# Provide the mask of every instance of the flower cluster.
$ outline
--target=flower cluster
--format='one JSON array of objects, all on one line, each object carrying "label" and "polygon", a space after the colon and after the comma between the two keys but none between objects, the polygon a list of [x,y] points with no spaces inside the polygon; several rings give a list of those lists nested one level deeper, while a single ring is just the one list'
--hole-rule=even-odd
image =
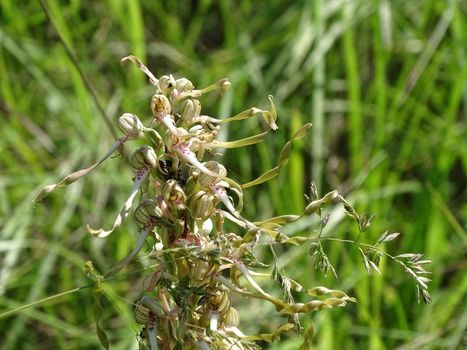
[{"label": "flower cluster", "polygon": [[[345,201],[335,190],[320,198],[316,195],[310,198],[309,204],[302,215],[285,215],[258,222],[252,222],[242,216],[243,190],[266,181],[277,175],[280,168],[287,164],[292,142],[305,136],[310,124],[304,125],[284,147],[280,153],[278,165],[251,182],[241,185],[229,177],[226,169],[219,161],[205,159],[206,154],[214,156],[215,149],[242,147],[260,142],[277,128],[275,105],[269,95],[269,111],[253,107],[230,118],[218,119],[202,114],[200,98],[202,94],[215,90],[227,90],[230,84],[227,78],[198,91],[189,80],[166,75],[157,78],[133,55],[121,60],[134,62],[148,77],[155,90],[150,105],[152,115],[147,128],[135,114],[125,113],[119,118],[119,127],[123,134],[112,146],[105,156],[89,168],[75,172],[56,184],[48,186],[35,198],[40,200],[55,189],[70,184],[93,170],[127,142],[137,140],[144,144],[130,156],[129,162],[136,172],[131,193],[110,229],[88,227],[90,234],[99,237],[106,237],[122,225],[133,207],[134,217],[140,228],[139,239],[132,252],[104,275],[97,278],[98,283],[115,274],[136,257],[149,237],[155,243],[149,254],[157,266],[143,285],[144,295],[135,306],[135,319],[143,328],[138,338],[142,349],[258,349],[257,340],[272,342],[282,333],[294,329],[301,331],[297,315],[331,307],[343,306],[353,299],[341,291],[318,287],[307,290],[296,282],[282,275],[274,263],[267,265],[257,260],[253,248],[260,242],[270,244],[302,244],[312,241],[317,237],[287,237],[281,233],[282,226],[308,215],[319,214],[322,205],[332,200]],[[272,304],[278,313],[289,317],[288,321],[271,334],[245,335],[239,328],[240,316],[232,301],[232,293],[263,300]],[[262,116],[269,130],[241,140],[223,142],[216,140],[220,124],[247,119],[257,115]],[[273,266],[270,276],[277,281],[284,292],[284,299],[273,297],[255,281],[256,269]],[[295,303],[291,290],[307,295],[310,300],[305,303]],[[98,324],[98,333],[103,345],[107,346],[106,334]],[[224,224],[226,220],[239,228],[235,232],[226,231]],[[304,348],[312,334],[311,327],[305,336]],[[139,192],[139,203],[133,204]]]}]

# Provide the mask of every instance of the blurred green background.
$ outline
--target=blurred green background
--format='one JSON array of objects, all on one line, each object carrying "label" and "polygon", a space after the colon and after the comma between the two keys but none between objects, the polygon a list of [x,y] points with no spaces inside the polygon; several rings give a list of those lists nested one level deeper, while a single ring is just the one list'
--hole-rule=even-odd
[{"label": "blurred green background", "polygon": [[[261,145],[225,152],[224,161],[232,177],[241,182],[249,181],[276,164],[281,147],[304,122],[314,123],[309,136],[294,146],[291,161],[275,180],[246,191],[245,217],[252,220],[285,213],[301,213],[312,178],[321,193],[337,188],[361,212],[378,214],[364,241],[373,242],[386,230],[402,232],[400,238],[386,246],[389,253],[423,252],[432,261],[432,305],[417,304],[414,284],[398,266],[383,260],[383,277],[366,274],[356,249],[336,243],[324,244],[339,275],[339,281],[315,271],[306,246],[280,251],[287,274],[301,281],[306,288],[320,285],[343,290],[357,298],[359,303],[342,309],[326,310],[313,315],[315,326],[313,349],[459,349],[467,347],[466,169],[467,165],[467,2],[450,0],[416,0],[210,1],[114,1],[46,0],[50,19],[38,1],[0,1],[0,313],[54,294],[90,284],[82,272],[85,260],[92,260],[99,271],[106,271],[133,248],[138,231],[131,221],[106,240],[90,238],[85,228],[86,223],[109,225],[129,192],[132,174],[124,160],[114,158],[80,181],[33,206],[31,201],[36,191],[73,170],[92,164],[115,140],[105,116],[116,131],[116,120],[124,112],[133,112],[145,120],[150,116],[149,101],[152,91],[145,76],[132,65],[120,66],[119,59],[131,53],[142,59],[156,76],[172,73],[177,77],[187,77],[200,88],[227,76],[233,87],[223,96],[213,94],[202,99],[204,114],[225,118],[252,106],[267,107],[267,94],[274,95],[279,115],[277,133]],[[100,349],[93,325],[91,288],[75,292],[0,319],[1,349]],[[131,304],[140,294],[142,278],[149,273],[137,262],[118,279],[104,286],[112,298],[105,306],[104,326],[109,333],[113,349],[136,349],[137,325],[133,322]],[[284,321],[262,303],[239,300],[244,332],[266,332]],[[355,225],[336,207],[330,206],[331,219],[324,234],[342,238],[355,238]],[[221,137],[233,140],[259,132],[261,125],[257,120],[231,124]],[[293,332],[268,349],[297,349],[301,340]],[[317,227],[315,223],[297,228],[301,234]]]}]

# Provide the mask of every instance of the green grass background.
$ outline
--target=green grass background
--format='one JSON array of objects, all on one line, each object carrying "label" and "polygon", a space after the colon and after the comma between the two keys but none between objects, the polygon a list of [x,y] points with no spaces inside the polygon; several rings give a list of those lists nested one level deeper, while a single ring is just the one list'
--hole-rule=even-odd
[{"label": "green grass background", "polygon": [[[191,79],[199,88],[227,76],[233,88],[222,97],[215,94],[203,98],[203,113],[224,118],[252,106],[267,107],[267,94],[274,94],[279,116],[279,131],[263,144],[225,153],[224,161],[232,177],[243,183],[276,164],[281,147],[304,122],[314,123],[309,137],[294,145],[291,161],[274,181],[246,191],[245,217],[252,219],[302,211],[312,178],[322,194],[335,188],[347,196],[359,211],[377,214],[377,219],[363,239],[372,243],[386,230],[402,232],[400,239],[386,246],[389,253],[422,252],[433,261],[432,305],[417,304],[413,282],[396,266],[383,260],[383,277],[366,275],[356,248],[335,243],[324,245],[340,276],[337,281],[314,270],[306,246],[280,251],[286,272],[309,288],[318,285],[341,289],[359,299],[356,305],[314,314],[315,332],[312,349],[459,349],[467,347],[466,171],[467,167],[467,3],[453,0],[417,0],[209,1],[113,1],[45,0],[53,25],[38,1],[1,0],[0,11],[0,313],[61,292],[90,284],[82,272],[85,260],[92,260],[98,270],[105,271],[132,249],[138,232],[131,221],[106,240],[90,238],[85,229],[85,223],[110,225],[131,187],[131,171],[122,159],[112,159],[89,176],[33,206],[31,200],[42,186],[58,181],[65,174],[93,163],[111,145],[117,119],[122,112],[134,112],[144,120],[150,116],[149,101],[152,91],[143,74],[131,65],[121,67],[119,59],[131,53],[141,58],[157,76],[169,73]],[[94,328],[91,289],[84,289],[0,318],[0,349],[96,349],[100,347]],[[112,299],[105,304],[104,328],[108,331],[113,349],[135,349],[137,327],[132,318],[132,304],[140,294],[142,278],[149,273],[141,261],[104,286]],[[245,332],[266,332],[283,321],[262,303],[238,300]],[[330,205],[331,220],[325,232],[334,237],[355,238],[355,225]],[[222,136],[228,139],[242,138],[261,130],[258,120],[231,124]],[[290,334],[268,349],[297,349],[301,341],[296,334]],[[317,227],[313,222],[298,229],[302,234]]]}]

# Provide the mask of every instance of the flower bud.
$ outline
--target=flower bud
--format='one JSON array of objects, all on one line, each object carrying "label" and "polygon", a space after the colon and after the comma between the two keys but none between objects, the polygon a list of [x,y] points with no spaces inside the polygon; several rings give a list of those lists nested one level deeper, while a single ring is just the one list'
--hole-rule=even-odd
[{"label": "flower bud", "polygon": [[125,113],[119,118],[119,122],[118,125],[120,129],[124,134],[129,136],[131,138],[138,138],[142,137],[143,133],[144,126],[136,115],[129,113]]},{"label": "flower bud", "polygon": [[140,301],[138,301],[135,307],[134,312],[134,317],[137,323],[145,325],[149,322],[150,318],[150,309],[142,305]]},{"label": "flower bud", "polygon": [[208,301],[210,305],[222,315],[226,313],[230,307],[231,306],[231,302],[228,293],[224,291],[220,291],[215,295],[210,297]]},{"label": "flower bud", "polygon": [[181,79],[177,79],[175,83],[176,90],[180,93],[187,92],[191,92],[194,88],[194,86],[192,82],[185,78],[179,78]]},{"label": "flower bud", "polygon": [[134,215],[137,222],[143,225],[156,221],[161,219],[163,215],[162,210],[157,206],[156,202],[151,199],[146,199],[141,201],[139,205],[135,210]]},{"label": "flower bud", "polygon": [[145,324],[149,321],[151,315],[159,316],[163,316],[163,309],[161,305],[155,300],[149,297],[144,296],[137,302],[135,308],[134,313],[135,319],[138,323]]},{"label": "flower bud", "polygon": [[195,117],[199,116],[201,111],[201,104],[199,100],[193,99],[188,99],[183,102],[181,110],[181,118],[185,121],[189,123],[193,122]]},{"label": "flower bud", "polygon": [[213,200],[214,202],[214,196],[209,194],[204,191],[200,191],[193,195],[190,199],[188,205],[191,210],[192,215],[194,218],[204,220],[210,217],[213,213],[214,207]]},{"label": "flower bud", "polygon": [[223,322],[224,326],[235,327],[239,326],[240,321],[239,311],[232,307],[230,307],[223,317]]},{"label": "flower bud", "polygon": [[162,93],[167,94],[171,92],[175,87],[175,80],[173,76],[171,75],[165,75],[161,76],[158,83],[159,87],[162,92]]},{"label": "flower bud", "polygon": [[130,163],[132,167],[138,170],[149,167],[154,168],[157,166],[157,156],[153,148],[149,146],[143,146],[136,150],[132,155],[130,159]]},{"label": "flower bud", "polygon": [[196,259],[194,266],[190,269],[189,274],[191,280],[194,281],[198,282],[203,280],[210,269],[210,265],[209,262],[200,259]]},{"label": "flower bud", "polygon": [[227,171],[225,167],[221,164],[215,161],[209,161],[204,163],[204,166],[212,172],[218,174],[218,176],[216,177],[209,175],[205,173],[201,173],[198,178],[199,183],[204,187],[207,187],[218,182],[222,179],[226,177],[227,173]]},{"label": "flower bud", "polygon": [[159,118],[162,117],[171,113],[171,105],[169,100],[165,95],[161,94],[156,94],[152,97],[151,104],[151,109],[155,117]]}]

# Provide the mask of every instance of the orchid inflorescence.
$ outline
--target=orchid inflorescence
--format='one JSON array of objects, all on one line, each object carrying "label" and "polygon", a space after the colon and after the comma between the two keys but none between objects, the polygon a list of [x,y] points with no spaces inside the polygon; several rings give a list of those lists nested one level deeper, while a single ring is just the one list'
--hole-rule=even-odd
[{"label": "orchid inflorescence", "polygon": [[[229,118],[219,119],[201,114],[200,96],[214,90],[224,91],[231,86],[227,78],[200,90],[195,89],[192,82],[184,78],[176,79],[170,74],[156,78],[138,58],[128,55],[121,62],[131,61],[147,75],[155,90],[150,105],[153,115],[147,128],[135,114],[125,113],[119,118],[118,125],[123,134],[100,160],[90,167],[71,174],[56,184],[48,186],[37,195],[37,202],[57,188],[70,184],[93,170],[128,142],[137,140],[146,142],[131,155],[129,162],[136,172],[131,193],[110,229],[88,227],[89,234],[98,237],[106,237],[120,227],[129,215],[139,192],[139,202],[134,210],[134,217],[140,228],[139,239],[134,249],[103,276],[93,276],[91,263],[87,265],[86,271],[95,278],[95,312],[98,334],[102,344],[107,348],[109,343],[105,332],[99,324],[101,283],[106,278],[114,275],[137,256],[149,238],[156,242],[149,253],[150,258],[157,262],[155,269],[145,281],[143,297],[136,303],[134,314],[136,322],[143,326],[138,338],[141,349],[260,349],[255,341],[273,342],[283,333],[293,329],[302,333],[297,314],[344,306],[355,299],[341,291],[318,287],[307,290],[297,282],[284,276],[276,260],[269,264],[258,261],[253,248],[259,244],[275,245],[280,244],[310,244],[310,253],[315,259],[315,266],[326,272],[329,268],[336,274],[321,245],[321,234],[308,237],[286,236],[281,232],[282,226],[310,215],[321,215],[321,207],[331,201],[341,202],[347,214],[356,220],[363,232],[372,220],[357,214],[347,201],[334,190],[319,198],[316,188],[312,186],[309,203],[301,215],[284,215],[261,221],[251,221],[242,216],[243,190],[262,183],[276,176],[281,168],[287,164],[293,141],[304,137],[312,124],[303,125],[282,149],[277,166],[264,173],[256,179],[242,185],[228,177],[226,168],[216,160],[203,161],[206,154],[214,155],[216,149],[242,147],[258,143],[276,130],[276,109],[270,95],[268,111],[254,107]],[[278,313],[287,317],[288,321],[270,334],[246,335],[239,329],[240,317],[238,310],[232,304],[232,293],[266,301],[273,305]],[[269,130],[241,140],[222,142],[215,139],[222,124],[246,119],[257,115],[261,116]],[[269,270],[269,274],[283,290],[284,298],[273,297],[255,281],[257,268]],[[356,243],[363,255],[365,266],[378,272],[379,257],[383,254],[374,246]],[[423,297],[427,296],[425,270],[402,263],[401,258],[411,259],[408,255],[396,260],[406,269],[410,269],[418,281],[417,287],[422,288]],[[310,326],[304,334],[302,349],[307,349],[314,329]],[[291,290],[309,296],[306,303],[295,303]],[[224,226],[225,219],[238,227],[238,232],[227,232]],[[377,244],[394,239],[398,234],[386,234]],[[369,256],[378,256],[378,262]],[[322,219],[323,228],[327,220]]]}]

